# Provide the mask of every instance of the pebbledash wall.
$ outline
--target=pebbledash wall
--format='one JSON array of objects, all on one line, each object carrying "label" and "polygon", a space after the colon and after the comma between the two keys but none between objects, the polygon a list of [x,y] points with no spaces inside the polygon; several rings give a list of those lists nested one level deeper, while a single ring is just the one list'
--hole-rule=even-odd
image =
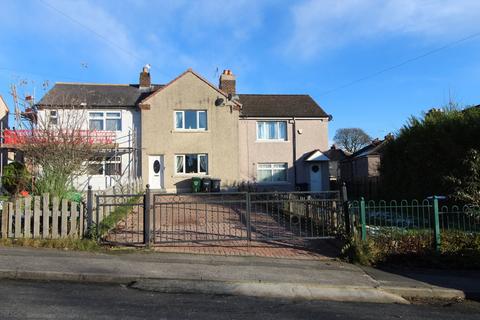
[{"label": "pebbledash wall", "polygon": [[[164,188],[167,192],[184,191],[191,191],[191,178],[195,176],[218,178],[222,179],[222,188],[227,188],[235,184],[239,176],[238,154],[239,150],[238,126],[239,106],[231,101],[227,101],[227,97],[192,71],[187,71],[162,89],[149,96],[141,105],[142,165],[142,174],[144,181],[148,181],[150,170],[148,159],[150,155],[164,155]],[[207,110],[207,131],[179,131],[174,129],[174,113],[178,110]],[[176,154],[208,154],[208,174],[177,174],[175,170],[175,158]],[[220,97],[225,103],[217,107],[215,103]]]},{"label": "pebbledash wall", "polygon": [[[287,163],[288,167],[287,176],[287,182],[278,182],[256,183],[259,189],[293,190],[295,187],[295,176],[296,175],[296,184],[309,183],[310,175],[309,176],[310,164],[305,162],[306,156],[315,149],[328,150],[328,118],[323,119],[315,118],[297,118],[293,117],[277,118],[265,118],[241,117],[239,123],[239,131],[240,147],[239,151],[240,177],[240,181],[257,181],[257,165],[263,163]],[[257,121],[265,121],[278,120],[287,121],[287,140],[283,141],[257,141]],[[322,178],[323,190],[328,190],[329,186],[328,175],[328,162],[323,162],[319,164],[322,171]],[[294,150],[294,142],[296,146],[296,150]],[[294,161],[296,166],[295,171]]]}]

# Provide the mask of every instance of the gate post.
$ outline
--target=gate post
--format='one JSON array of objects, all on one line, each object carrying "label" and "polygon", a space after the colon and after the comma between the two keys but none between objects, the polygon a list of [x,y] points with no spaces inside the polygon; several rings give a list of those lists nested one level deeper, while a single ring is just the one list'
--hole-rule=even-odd
[{"label": "gate post", "polygon": [[[99,240],[101,237],[102,236],[100,232],[101,232],[100,227],[100,196],[101,195],[97,194],[95,196],[95,204],[96,218],[95,222],[96,226],[96,230],[95,235],[96,240]],[[103,206],[102,208],[102,214],[104,214],[105,213],[104,208]],[[105,203],[105,197],[103,200],[103,203]]]},{"label": "gate post", "polygon": [[93,197],[92,186],[90,185],[88,186],[87,195],[87,233],[90,237],[91,235],[93,223]]},{"label": "gate post", "polygon": [[251,201],[250,194],[248,191],[246,194],[246,219],[247,235],[248,241],[251,241]]},{"label": "gate post", "polygon": [[437,196],[433,196],[433,200],[434,218],[434,230],[435,250],[440,253],[441,245],[440,229],[439,220],[439,209],[438,198]]},{"label": "gate post", "polygon": [[366,222],[365,205],[365,201],[363,197],[361,197],[360,204],[360,212],[361,230],[361,237],[362,241],[365,241],[366,239]]},{"label": "gate post", "polygon": [[150,187],[147,183],[144,195],[143,203],[144,207],[143,214],[144,215],[143,220],[144,224],[143,228],[144,242],[145,245],[148,246],[150,245],[150,235],[151,237],[150,230]]},{"label": "gate post", "polygon": [[349,210],[348,201],[347,188],[345,182],[343,182],[342,189],[342,196],[343,206],[345,225],[345,229],[347,236],[351,236],[351,225],[350,214]]}]

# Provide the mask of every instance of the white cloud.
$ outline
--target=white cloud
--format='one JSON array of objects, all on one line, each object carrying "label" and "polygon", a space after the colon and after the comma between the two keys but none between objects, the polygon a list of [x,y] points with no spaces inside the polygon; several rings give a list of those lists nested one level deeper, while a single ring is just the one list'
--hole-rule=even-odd
[{"label": "white cloud", "polygon": [[321,1],[309,0],[291,8],[292,20],[292,31],[286,45],[286,52],[308,59],[314,56],[323,54],[327,51],[358,41],[369,40],[387,36],[413,36],[420,37],[427,41],[440,38],[447,40],[477,31],[480,18],[480,0],[455,0],[433,1],[407,0],[391,0],[387,1],[379,0],[327,0]]},{"label": "white cloud", "polygon": [[136,65],[140,63],[135,57],[141,57],[141,48],[130,38],[128,28],[116,17],[96,2],[87,0],[81,1],[69,1],[67,2],[58,0],[50,1],[46,2],[72,18],[68,18],[53,9],[49,8],[51,14],[57,17],[53,19],[56,21],[55,27],[58,31],[58,23],[59,19],[63,19],[65,28],[59,31],[71,36],[73,41],[82,42],[92,50],[93,55],[100,56],[101,61],[108,64],[115,63],[122,67]]}]

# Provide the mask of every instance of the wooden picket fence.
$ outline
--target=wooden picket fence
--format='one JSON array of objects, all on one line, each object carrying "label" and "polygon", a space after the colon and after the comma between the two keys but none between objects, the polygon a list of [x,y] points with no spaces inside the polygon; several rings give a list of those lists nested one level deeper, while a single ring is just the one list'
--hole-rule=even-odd
[{"label": "wooden picket fence", "polygon": [[15,203],[9,202],[4,202],[3,207],[1,221],[1,234],[2,238],[22,238],[45,239],[56,239],[69,237],[78,238],[82,238],[85,232],[84,211],[84,204],[73,202],[65,199],[61,200],[55,197],[51,199],[47,193],[42,196],[28,197],[16,199]]},{"label": "wooden picket fence", "polygon": [[[22,238],[45,239],[57,239],[69,237],[78,238],[83,238],[87,232],[87,214],[85,204],[71,201],[65,199],[61,200],[55,197],[51,198],[47,193],[43,195],[31,197],[19,198],[13,202],[4,202],[0,222],[1,238]],[[142,192],[143,188],[142,179],[135,179],[128,185],[119,185],[97,193],[101,195],[111,195],[131,193],[138,194]],[[98,222],[111,213],[111,207],[109,206],[102,210]],[[106,198],[107,203],[118,201],[115,197]],[[96,197],[93,197],[93,212],[95,212],[95,201]],[[92,215],[93,223],[97,223],[95,214]]]}]

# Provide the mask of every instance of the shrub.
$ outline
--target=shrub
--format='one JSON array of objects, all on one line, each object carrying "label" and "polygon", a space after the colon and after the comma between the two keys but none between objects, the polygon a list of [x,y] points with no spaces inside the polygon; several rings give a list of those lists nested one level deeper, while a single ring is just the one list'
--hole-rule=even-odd
[{"label": "shrub", "polygon": [[18,162],[12,162],[4,167],[2,182],[3,185],[8,192],[15,195],[21,191],[27,189],[31,181],[31,177],[29,173],[24,165]]},{"label": "shrub", "polygon": [[441,248],[440,252],[436,252],[433,248],[433,239],[431,231],[427,230],[411,230],[402,232],[387,232],[374,236],[369,236],[365,242],[357,238],[351,238],[347,242],[342,251],[343,257],[354,263],[371,266],[380,266],[384,265],[393,266],[422,267],[446,269],[450,268],[473,269],[480,269],[480,234],[449,230],[442,231],[441,236]]},{"label": "shrub", "polygon": [[[412,117],[396,136],[394,140],[390,141],[385,147],[380,168],[384,188],[389,198],[421,199],[433,195],[451,195],[458,190],[458,184],[450,182],[446,177],[454,177],[460,181],[469,181],[468,177],[471,176],[472,167],[465,166],[465,162],[469,153],[472,158],[472,150],[480,150],[480,108],[470,108],[463,110],[457,110],[453,107],[442,111],[433,111],[426,114],[421,118]],[[476,180],[473,185],[478,185],[480,181]]]}]

